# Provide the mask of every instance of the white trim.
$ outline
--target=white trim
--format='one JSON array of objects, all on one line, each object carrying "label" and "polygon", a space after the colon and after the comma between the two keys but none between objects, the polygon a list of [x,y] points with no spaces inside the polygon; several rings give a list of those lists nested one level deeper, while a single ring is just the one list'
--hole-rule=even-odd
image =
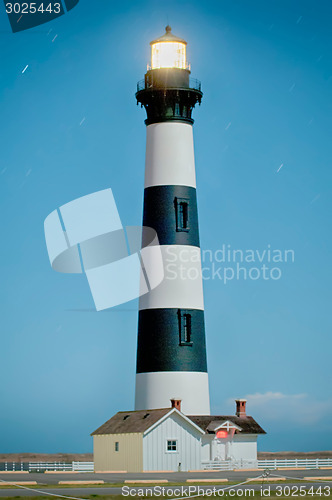
[{"label": "white trim", "polygon": [[162,245],[158,247],[159,252],[154,255],[150,254],[148,263],[152,273],[156,271],[160,265],[160,252],[162,257],[163,273],[164,277],[160,284],[147,293],[142,293],[139,302],[139,310],[166,308],[193,309],[204,310],[204,305],[202,275],[201,252],[199,247],[188,245]]},{"label": "white trim", "polygon": [[188,423],[197,430],[203,435],[205,434],[205,431],[204,431],[197,425],[191,420],[182,413],[175,408],[171,408],[169,412],[162,417],[156,422],[151,426],[143,432],[143,436],[150,432],[151,431],[170,416],[174,413],[178,414],[181,417]]},{"label": "white trim", "polygon": [[226,421],[225,421],[220,425],[214,429],[214,433],[215,432],[220,429],[226,428],[227,431],[231,430],[229,429],[234,429],[240,431],[242,431],[242,428],[238,426],[232,422],[228,420]]},{"label": "white trim", "polygon": [[145,188],[154,186],[171,185],[176,185],[196,187],[193,133],[192,124],[177,122],[160,122],[162,123],[150,124],[147,128],[145,174]]}]

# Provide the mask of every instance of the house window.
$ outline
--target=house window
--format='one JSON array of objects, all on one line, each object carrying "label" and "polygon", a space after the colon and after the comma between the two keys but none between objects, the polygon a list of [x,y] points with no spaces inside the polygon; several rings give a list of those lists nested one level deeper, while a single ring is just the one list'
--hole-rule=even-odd
[{"label": "house window", "polygon": [[119,450],[119,442],[115,442],[115,451],[118,452]]},{"label": "house window", "polygon": [[176,222],[176,230],[179,232],[183,231],[188,233],[189,229],[189,199],[185,198],[177,198],[176,196],[175,200]]},{"label": "house window", "polygon": [[185,310],[178,310],[179,324],[180,341],[180,345],[192,345],[192,327],[191,314],[189,313]]},{"label": "house window", "polygon": [[167,449],[166,447],[167,452],[176,452],[177,450],[177,441],[175,440],[167,440]]}]

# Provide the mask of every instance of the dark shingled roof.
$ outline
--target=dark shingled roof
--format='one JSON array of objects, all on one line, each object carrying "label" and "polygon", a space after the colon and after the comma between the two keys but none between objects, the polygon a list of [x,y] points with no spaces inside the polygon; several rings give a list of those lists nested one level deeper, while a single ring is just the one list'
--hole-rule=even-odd
[{"label": "dark shingled roof", "polygon": [[[135,411],[119,412],[97,429],[91,435],[127,433],[143,433],[164,416],[172,410],[172,408],[165,408],[163,409],[143,410]],[[241,431],[235,431],[235,433],[248,434],[267,434],[251,416],[242,417],[232,416],[187,416],[190,420],[208,434],[214,433],[214,429],[224,422],[228,420],[241,428]]]},{"label": "dark shingled roof", "polygon": [[228,420],[238,426],[243,430],[234,432],[237,434],[267,434],[251,416],[242,417],[232,416],[188,416],[192,421],[208,434],[215,433],[211,429],[216,427],[224,422]]},{"label": "dark shingled roof", "polygon": [[164,408],[166,409],[143,410],[135,411],[119,412],[97,429],[91,435],[107,434],[130,433],[142,433],[152,426],[155,423],[172,410],[172,408]]}]

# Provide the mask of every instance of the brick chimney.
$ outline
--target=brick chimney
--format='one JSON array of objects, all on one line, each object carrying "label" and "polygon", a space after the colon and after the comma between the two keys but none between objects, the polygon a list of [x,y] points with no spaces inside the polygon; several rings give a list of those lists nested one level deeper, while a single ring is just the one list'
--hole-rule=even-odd
[{"label": "brick chimney", "polygon": [[171,406],[172,408],[176,408],[179,411],[181,411],[181,400],[179,399],[171,399]]},{"label": "brick chimney", "polygon": [[244,399],[237,399],[236,401],[235,399],[236,405],[236,416],[241,417],[246,417],[246,402],[248,402]]}]

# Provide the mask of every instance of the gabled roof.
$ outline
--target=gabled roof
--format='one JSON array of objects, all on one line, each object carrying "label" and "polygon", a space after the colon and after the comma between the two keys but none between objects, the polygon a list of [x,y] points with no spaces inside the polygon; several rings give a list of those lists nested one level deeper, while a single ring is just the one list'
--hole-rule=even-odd
[{"label": "gabled roof", "polygon": [[237,434],[267,434],[251,416],[242,417],[232,416],[211,416],[188,416],[194,423],[204,430],[205,433],[208,434],[214,433],[217,428],[227,421],[231,422],[242,429],[234,431]]},{"label": "gabled roof", "polygon": [[92,433],[91,435],[106,434],[129,433],[142,433],[148,429],[171,411],[171,408],[163,408],[165,409],[144,410],[121,412],[119,412]]},{"label": "gabled roof", "polygon": [[194,422],[191,419],[175,408],[172,408],[169,413],[164,416],[158,421],[153,424],[150,428],[145,431],[145,434],[150,431],[169,416],[173,413],[177,414],[178,415],[190,425],[190,426],[195,428],[200,434],[204,434],[205,432]]},{"label": "gabled roof", "polygon": [[198,431],[202,434],[204,434],[204,430],[200,427],[192,420],[174,408],[168,408],[164,409],[143,410],[124,412],[119,412],[97,429],[90,435],[130,433],[144,433],[153,429],[157,425],[170,415],[174,413],[178,415]]}]

